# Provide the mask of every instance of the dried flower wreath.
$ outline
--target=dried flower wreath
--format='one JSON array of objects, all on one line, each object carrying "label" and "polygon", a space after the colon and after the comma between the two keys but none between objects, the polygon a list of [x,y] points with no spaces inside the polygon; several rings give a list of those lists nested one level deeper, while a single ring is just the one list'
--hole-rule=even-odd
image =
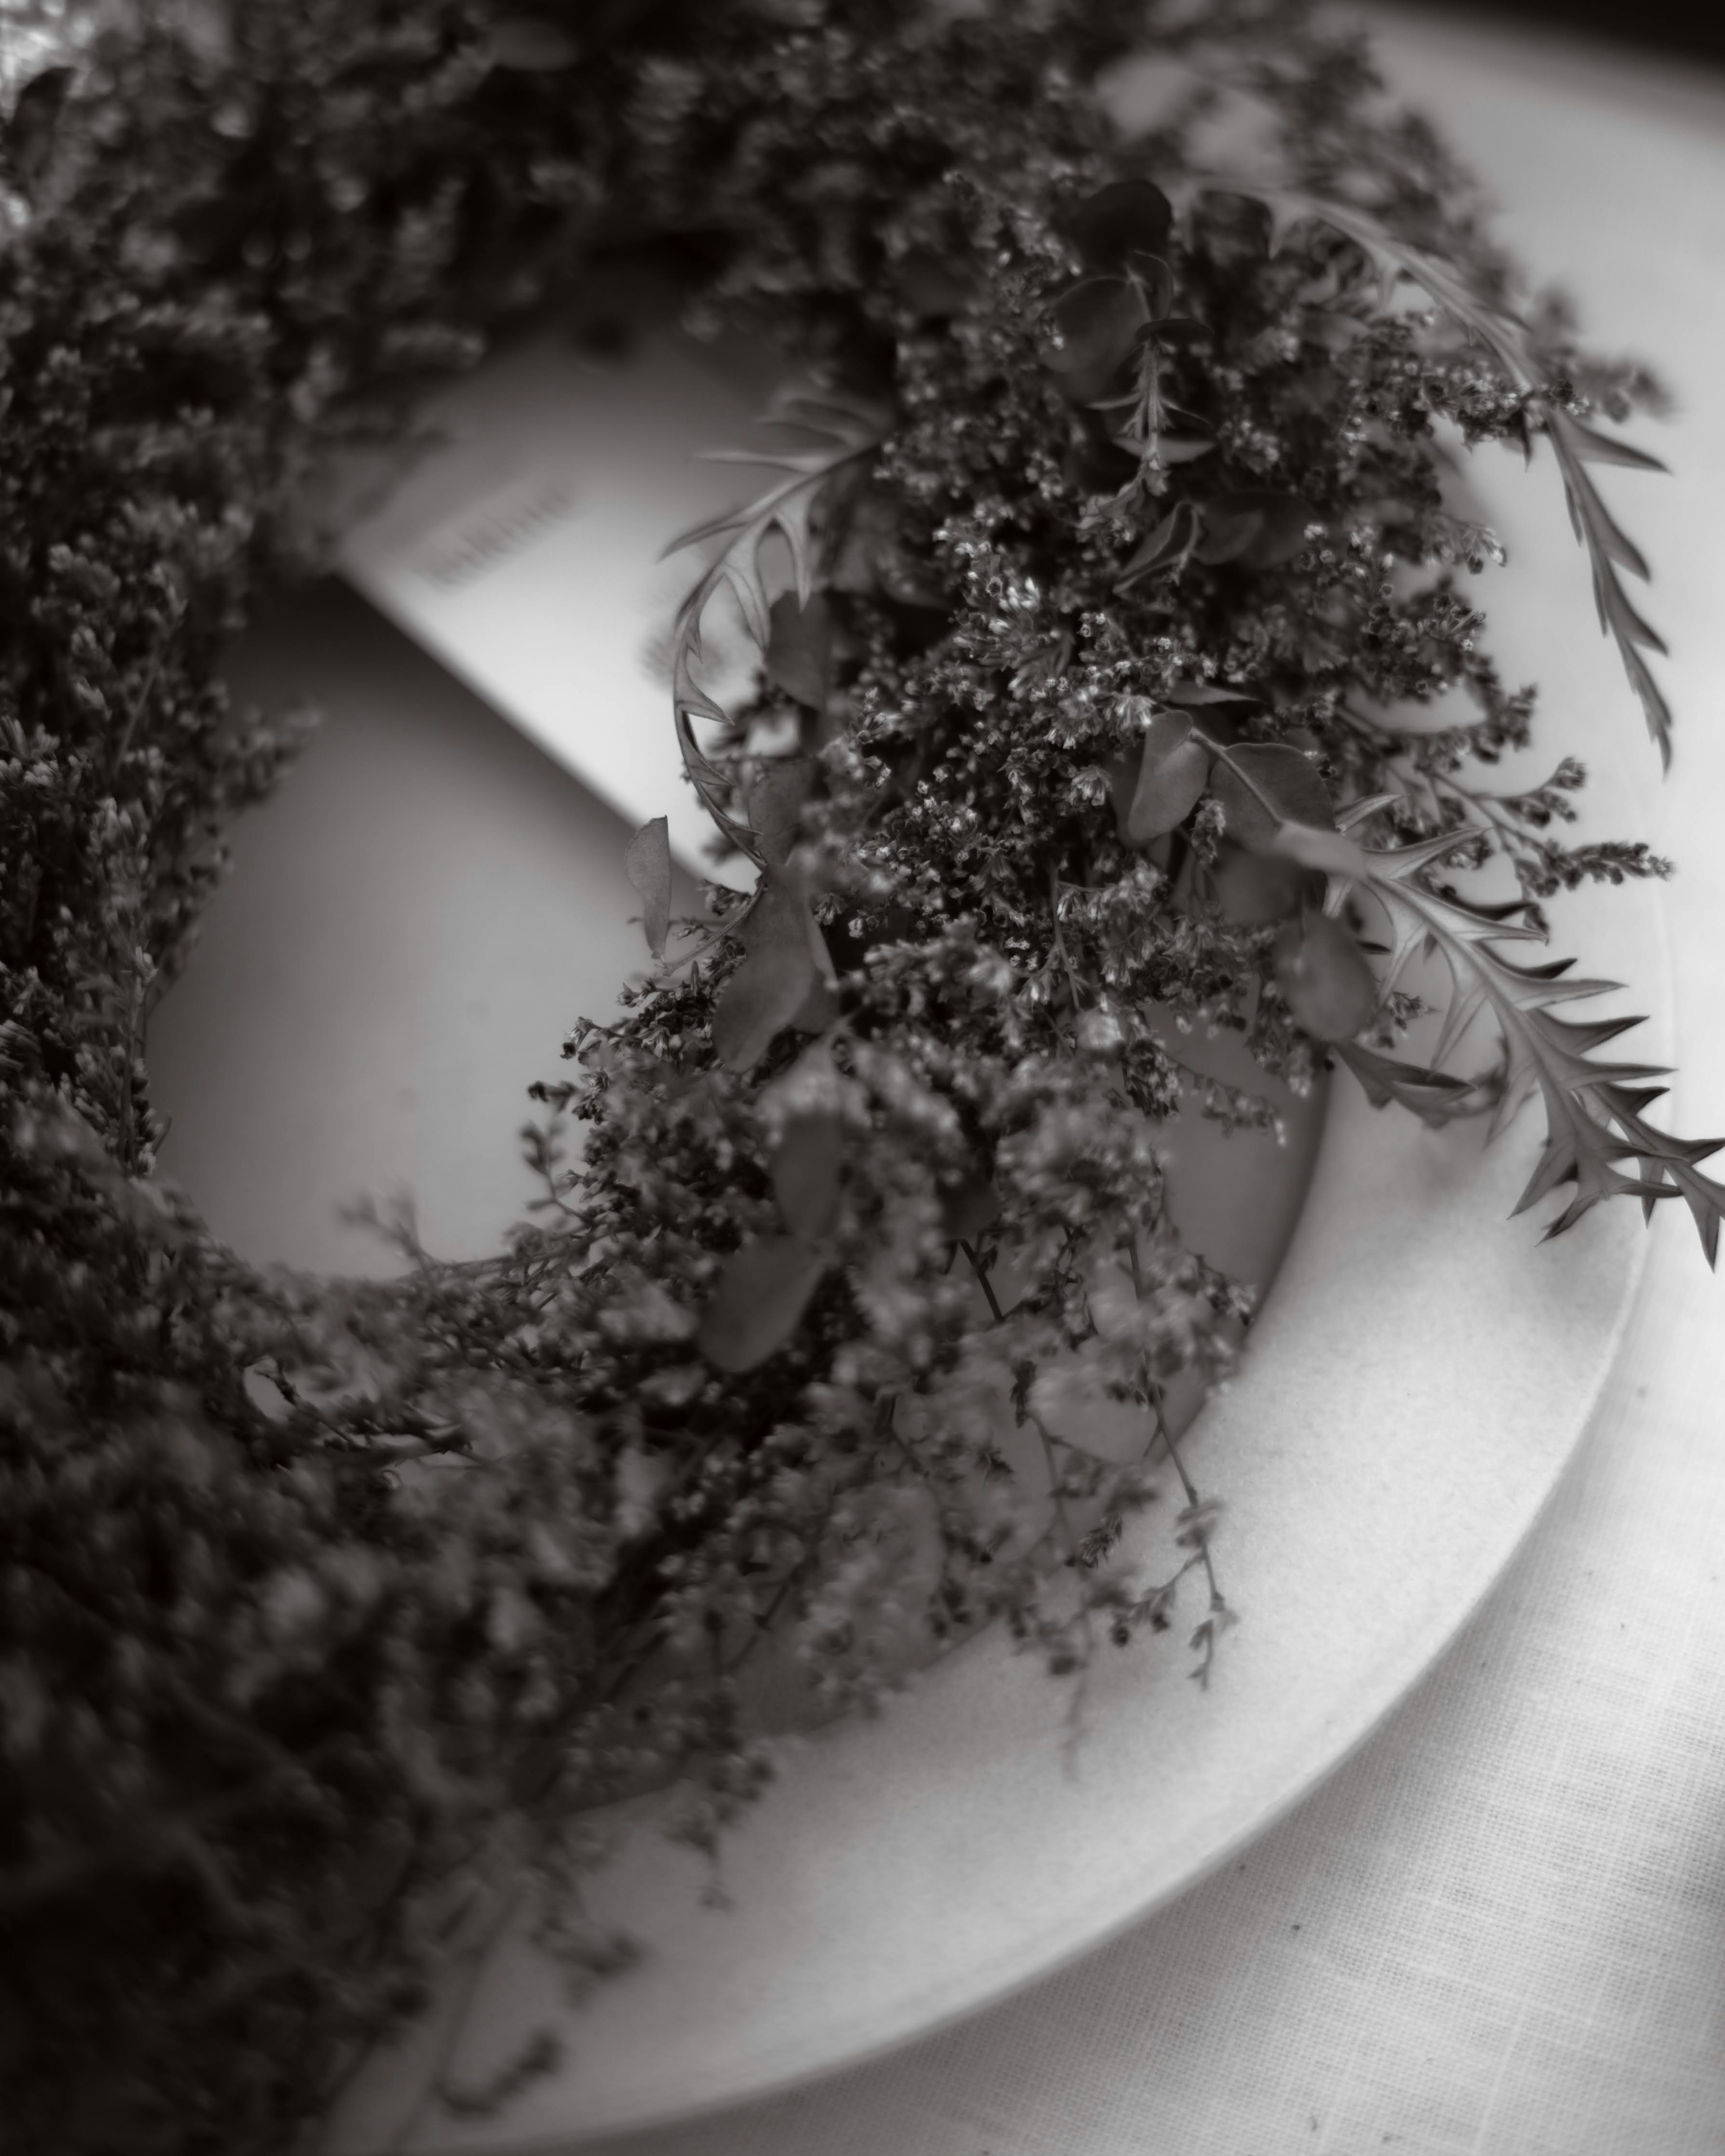
[{"label": "dried flower wreath", "polygon": [[[141,0],[55,31],[63,49],[10,69],[0,249],[0,2109],[19,2146],[97,2154],[273,2149],[322,2107],[355,2053],[420,2001],[451,1887],[485,1861],[527,1869],[571,1969],[601,1972],[627,1949],[583,1926],[573,1814],[650,1773],[688,1779],[679,1830],[706,1845],[768,1768],[737,1710],[739,1661],[777,1623],[829,1697],[866,1700],[877,1683],[882,1580],[939,1636],[1002,1617],[1060,1669],[1169,1620],[1178,1582],[1129,1593],[1107,1556],[1148,1472],[1091,1457],[1050,1407],[1071,1372],[1158,1427],[1168,1383],[1224,1368],[1249,1299],[1179,1243],[1164,1214],[1156,1129],[1183,1101],[1234,1126],[1269,1122],[1267,1104],[1182,1068],[1182,1026],[1225,1028],[1296,1090],[1330,1062],[1430,1122],[1543,1103],[1547,1143],[1523,1204],[1570,1189],[1553,1233],[1609,1194],[1684,1197],[1713,1258],[1725,1190],[1645,1118],[1654,1071],[1594,1057],[1620,1027],[1557,1014],[1603,985],[1514,957],[1560,886],[1664,871],[1640,844],[1563,845],[1575,762],[1527,792],[1489,792],[1477,773],[1529,742],[1532,693],[1505,691],[1454,573],[1497,552],[1445,500],[1434,434],[1551,445],[1609,630],[1662,748],[1668,724],[1621,573],[1645,571],[1594,490],[1590,465],[1651,461],[1604,430],[1654,387],[1579,352],[1560,307],[1524,301],[1430,132],[1387,108],[1357,41],[1319,31],[1296,0],[1004,0],[988,8],[886,0],[549,0],[506,18],[480,0]],[[316,563],[299,511],[331,454],[403,427],[423,384],[619,256],[649,257],[682,285],[691,325],[727,318],[778,340],[809,369],[769,491],[703,535],[708,563],[677,624],[675,709],[691,778],[758,886],[674,924],[662,824],[630,852],[655,969],[616,1023],[575,1030],[579,1081],[539,1087],[544,1204],[496,1257],[372,1285],[260,1275],[219,1245],[159,1179],[141,1041],[153,1000],[183,961],[234,812],[264,793],[295,741],[226,706],[216,662],[256,590]],[[758,700],[726,711],[701,685],[702,626],[723,586],[762,646]],[[1144,50],[1188,71],[1154,131],[1124,140],[1095,90],[1101,69]],[[1210,1565],[1213,1518],[1164,1430],[1187,1565],[1209,1575],[1199,1671],[1230,1614]],[[1243,100],[1266,130],[1250,178],[1206,164],[1207,130]],[[1409,1060],[1415,955],[1448,968],[1443,1039]],[[1014,1416],[1045,1445],[1055,1510],[1004,1471],[996,1439]],[[1468,722],[1412,734],[1381,714],[1457,689]],[[1482,1010],[1502,1050],[1481,1075],[1445,1067]],[[1517,891],[1491,903],[1443,880],[1497,860]]]}]

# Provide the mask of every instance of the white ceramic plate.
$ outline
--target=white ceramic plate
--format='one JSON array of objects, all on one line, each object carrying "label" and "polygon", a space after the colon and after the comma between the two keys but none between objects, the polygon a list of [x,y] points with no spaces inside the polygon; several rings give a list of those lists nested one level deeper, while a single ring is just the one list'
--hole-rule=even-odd
[{"label": "white ceramic plate", "polygon": [[[725,1851],[726,1908],[708,1906],[703,1865],[659,1834],[649,1807],[624,1822],[620,1854],[592,1900],[647,1944],[644,1962],[570,2013],[556,1970],[515,1934],[451,1988],[413,2041],[377,2062],[338,2119],[331,2149],[406,2148],[424,2156],[563,2150],[603,2133],[686,2118],[855,2062],[972,2011],[1100,1943],[1189,1887],[1274,1821],[1352,1751],[1439,1656],[1508,1560],[1553,1486],[1609,1369],[1642,1260],[1643,1229],[1630,1208],[1597,1212],[1558,1242],[1540,1243],[1537,1220],[1506,1219],[1539,1142],[1532,1114],[1490,1150],[1476,1128],[1435,1136],[1398,1112],[1376,1116],[1347,1082],[1335,1087],[1325,1145],[1296,1235],[1237,1383],[1208,1410],[1189,1442],[1202,1486],[1229,1502],[1217,1558],[1241,1625],[1224,1637],[1209,1691],[1192,1685],[1181,1631],[1111,1658],[1092,1681],[1076,1758],[1063,1748],[1061,1689],[996,1635],[976,1640],[930,1671],[879,1720],[804,1741]],[[1535,531],[1514,584],[1516,645],[1591,631],[1584,565],[1568,549],[1559,506],[1538,490],[1501,519]],[[1661,1005],[1661,914],[1656,894],[1635,887],[1562,909],[1563,943]],[[1625,691],[1599,654],[1589,693],[1566,708],[1560,747],[1611,776],[1614,816],[1630,827],[1644,755]],[[560,2035],[563,2063],[498,2117],[464,2122],[424,2100],[432,2077],[480,2087],[542,2026]]]},{"label": "white ceramic plate", "polygon": [[[1532,1115],[1491,1152],[1468,1130],[1434,1137],[1400,1114],[1373,1115],[1344,1081],[1301,1224],[1241,1376],[1189,1440],[1201,1486],[1228,1500],[1217,1559],[1241,1625],[1224,1639],[1211,1689],[1195,1687],[1180,1630],[1112,1658],[1092,1681],[1076,1756],[1062,1747],[1062,1690],[991,1636],[932,1668],[880,1721],[806,1741],[726,1851],[726,1910],[706,1904],[704,1869],[639,1819],[593,1898],[648,1944],[643,1964],[570,2015],[556,1973],[514,1938],[357,2087],[331,2138],[331,2150],[548,2152],[614,2130],[688,2117],[853,2062],[969,2012],[1087,1949],[1184,1890],[1283,1813],[1357,1745],[1441,1651],[1509,1558],[1553,1485],[1609,1368],[1641,1260],[1640,1221],[1620,1207],[1550,1245],[1506,1216],[1538,1142]],[[635,954],[619,860],[625,829],[404,648],[384,647],[352,602],[326,593],[312,607],[326,639],[308,648],[303,613],[285,632],[304,679],[332,694],[340,722],[239,844],[238,874],[212,915],[203,956],[151,1029],[157,1086],[181,1118],[165,1158],[241,1248],[315,1265],[352,1264],[360,1246],[328,1223],[332,1199],[392,1179],[417,1186],[431,1246],[454,1255],[485,1246],[520,1199],[503,1169],[522,1083],[552,1067],[554,1032],[579,1009],[596,1011]],[[1528,486],[1503,462],[1489,476],[1499,525],[1521,536],[1522,567],[1493,593],[1517,677],[1585,649],[1551,744],[1612,775],[1614,820],[1630,829],[1648,771],[1632,709],[1593,630],[1584,573],[1548,484]],[[1565,907],[1562,942],[1664,1006],[1657,895],[1634,888]],[[422,2100],[436,2072],[473,2086],[547,2023],[563,2035],[566,2062],[498,2118],[450,2120]],[[476,1170],[465,1147],[481,1116],[504,1150]],[[266,675],[283,660],[281,629],[249,662]]]}]

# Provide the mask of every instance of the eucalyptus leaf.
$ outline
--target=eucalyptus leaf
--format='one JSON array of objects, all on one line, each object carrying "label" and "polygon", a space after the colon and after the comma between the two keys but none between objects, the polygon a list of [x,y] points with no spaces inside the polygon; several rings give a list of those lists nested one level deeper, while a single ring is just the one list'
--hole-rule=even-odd
[{"label": "eucalyptus leaf", "polygon": [[1188,348],[1209,341],[1212,333],[1208,326],[1194,317],[1171,316],[1156,321],[1153,333],[1158,344],[1177,349]]},{"label": "eucalyptus leaf", "polygon": [[1223,684],[1194,681],[1178,684],[1163,693],[1167,701],[1178,706],[1193,708],[1225,704],[1255,704],[1262,701],[1252,693]]},{"label": "eucalyptus leaf", "polygon": [[791,1233],[813,1244],[832,1233],[839,1214],[844,1154],[842,1122],[832,1111],[819,1111],[794,1116],[787,1123],[771,1163],[772,1182],[782,1217]]},{"label": "eucalyptus leaf", "polygon": [[1224,917],[1237,927],[1260,927],[1288,919],[1307,905],[1316,906],[1322,900],[1324,887],[1317,875],[1277,855],[1251,853],[1235,844],[1224,844],[1212,877],[1216,899]]},{"label": "eucalyptus leaf", "polygon": [[788,591],[773,602],[769,615],[769,634],[765,655],[765,670],[769,682],[798,703],[817,710],[824,704],[829,691],[832,649],[832,621],[829,601],[819,592],[799,607],[795,593]]},{"label": "eucalyptus leaf", "polygon": [[1348,931],[1332,917],[1317,912],[1284,928],[1276,952],[1275,976],[1296,1024],[1313,1038],[1327,1042],[1348,1040],[1371,1020],[1378,1001],[1378,983],[1370,965]]},{"label": "eucalyptus leaf", "polygon": [[662,957],[669,930],[671,876],[667,817],[662,816],[652,819],[635,832],[625,855],[625,874],[643,902],[643,929],[650,952],[655,959]]},{"label": "eucalyptus leaf", "polygon": [[1128,254],[1124,265],[1129,275],[1141,285],[1148,307],[1152,325],[1158,323],[1169,314],[1174,295],[1174,278],[1168,264],[1157,253],[1134,250]]},{"label": "eucalyptus leaf", "polygon": [[783,866],[798,836],[802,807],[809,793],[814,770],[809,759],[800,756],[766,760],[757,769],[748,788],[748,808],[752,826],[763,856],[773,866]]},{"label": "eucalyptus leaf", "polygon": [[1195,807],[1209,778],[1211,752],[1193,737],[1193,720],[1183,713],[1158,711],[1146,729],[1137,783],[1127,814],[1125,835],[1131,844],[1142,848],[1182,823]]},{"label": "eucalyptus leaf", "polygon": [[1110,183],[1089,197],[1072,216],[1069,227],[1075,244],[1089,268],[1106,272],[1120,270],[1135,252],[1163,256],[1172,234],[1174,212],[1168,197],[1153,182],[1139,177]]},{"label": "eucalyptus leaf", "polygon": [[809,931],[813,925],[802,897],[777,877],[768,876],[742,930],[746,955],[720,995],[711,1021],[714,1048],[723,1065],[735,1071],[752,1068],[782,1029],[795,1022],[819,981]]},{"label": "eucalyptus leaf", "polygon": [[998,1216],[1000,1209],[998,1191],[991,1180],[974,1175],[942,1195],[942,1229],[949,1240],[970,1242]]},{"label": "eucalyptus leaf", "polygon": [[1183,562],[1191,555],[1202,529],[1197,509],[1189,502],[1180,502],[1162,519],[1127,562],[1117,580],[1116,591],[1124,592],[1133,584]]},{"label": "eucalyptus leaf", "polygon": [[822,1034],[835,1023],[842,1009],[834,988],[817,971],[808,992],[788,1023],[793,1029],[804,1033]]},{"label": "eucalyptus leaf", "polygon": [[1353,839],[1337,831],[1322,829],[1306,822],[1288,822],[1272,835],[1269,850],[1304,866],[1332,875],[1363,881],[1369,875],[1369,865],[1364,850]]},{"label": "eucalyptus leaf", "polygon": [[1227,491],[1211,497],[1204,507],[1205,535],[1195,550],[1198,559],[1214,565],[1234,561],[1248,568],[1262,569],[1283,565],[1304,547],[1306,528],[1313,520],[1313,512],[1302,497],[1281,490],[1241,490]]},{"label": "eucalyptus leaf", "polygon": [[1281,824],[1291,822],[1333,830],[1334,815],[1328,793],[1309,758],[1286,743],[1249,743],[1230,748],[1215,760],[1211,788],[1222,808],[1228,834],[1239,844],[1257,851],[1274,850]]},{"label": "eucalyptus leaf", "polygon": [[1230,508],[1213,501],[1205,505],[1202,515],[1202,533],[1193,550],[1196,558],[1209,566],[1219,566],[1243,557],[1262,532],[1264,519],[1260,511],[1250,506]]},{"label": "eucalyptus leaf", "polygon": [[845,1088],[829,1044],[819,1040],[804,1050],[794,1062],[762,1089],[757,1105],[762,1113],[782,1127],[799,1116],[839,1113]]},{"label": "eucalyptus leaf", "polygon": [[52,162],[61,117],[74,77],[74,69],[65,65],[53,65],[42,69],[26,83],[18,95],[4,132],[5,148],[26,194],[33,192]]},{"label": "eucalyptus leaf", "polygon": [[1141,469],[1141,459],[1111,439],[1094,412],[1079,415],[1084,423],[1076,434],[1065,463],[1065,475],[1069,484],[1090,494],[1116,493],[1132,481]]},{"label": "eucalyptus leaf", "polygon": [[796,1332],[821,1276],[822,1266],[810,1245],[795,1235],[758,1240],[739,1249],[728,1258],[696,1333],[696,1346],[710,1363],[729,1373],[742,1374],[757,1367],[786,1345]]},{"label": "eucalyptus leaf", "polygon": [[1061,377],[1065,393],[1076,403],[1088,404],[1101,396],[1134,348],[1139,330],[1150,319],[1143,293],[1134,282],[1121,277],[1096,277],[1070,287],[1050,307],[1049,318],[1052,334],[1042,346],[1042,357],[1051,371]]}]

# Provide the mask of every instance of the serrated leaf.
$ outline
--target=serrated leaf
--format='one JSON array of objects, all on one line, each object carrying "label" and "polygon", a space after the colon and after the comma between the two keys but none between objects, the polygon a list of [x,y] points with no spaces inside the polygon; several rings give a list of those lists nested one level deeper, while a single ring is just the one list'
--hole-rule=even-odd
[{"label": "serrated leaf", "polygon": [[1394,1101],[1409,1108],[1430,1127],[1438,1127],[1477,1111],[1475,1087],[1467,1081],[1444,1071],[1409,1064],[1350,1040],[1332,1043],[1335,1054],[1354,1072],[1373,1106],[1381,1108]]},{"label": "serrated leaf", "polygon": [[[1403,800],[1406,797],[1399,793],[1386,793],[1353,800],[1336,811],[1335,818],[1336,828],[1343,831],[1352,830],[1383,809]],[[1451,835],[1450,844],[1459,844],[1462,837],[1471,834],[1459,830]]]},{"label": "serrated leaf", "polygon": [[1249,743],[1224,751],[1216,759],[1211,778],[1212,792],[1222,808],[1229,836],[1255,852],[1274,850],[1282,824],[1303,824],[1322,829],[1333,829],[1334,815],[1328,793],[1310,759],[1286,743]]},{"label": "serrated leaf", "polygon": [[794,593],[787,592],[774,600],[769,611],[769,634],[765,654],[765,669],[768,680],[798,703],[818,710],[824,705],[828,694],[831,662],[832,625],[829,605],[823,594],[816,593],[800,606]]},{"label": "serrated leaf", "polygon": [[1088,198],[1073,214],[1069,226],[1075,246],[1091,269],[1105,272],[1121,270],[1134,252],[1164,256],[1173,229],[1173,209],[1165,192],[1147,179],[1134,177],[1111,183]]},{"label": "serrated leaf", "polygon": [[1211,752],[1193,737],[1193,720],[1183,713],[1158,711],[1146,728],[1136,784],[1125,820],[1125,835],[1129,844],[1142,848],[1181,824],[1196,806],[1209,778]]},{"label": "serrated leaf", "polygon": [[1076,403],[1086,404],[1101,397],[1135,346],[1138,329],[1150,319],[1143,295],[1137,285],[1120,277],[1095,277],[1069,288],[1050,306],[1049,319],[1052,333],[1042,346],[1043,362],[1060,378],[1066,394]]},{"label": "serrated leaf", "polygon": [[[1655,1187],[1666,1187],[1682,1196],[1692,1215],[1709,1267],[1716,1269],[1722,1223],[1725,1219],[1725,1185],[1702,1173],[1696,1163],[1725,1147],[1725,1140],[1683,1140],[1657,1130],[1645,1122],[1641,1111],[1665,1089],[1637,1089],[1613,1085],[1602,1088],[1602,1103],[1640,1157],[1645,1176]],[[1651,1214],[1655,1196],[1645,1191],[1642,1197],[1644,1212]]]},{"label": "serrated leaf", "polygon": [[643,929],[650,952],[655,959],[662,957],[669,929],[671,879],[667,818],[662,815],[651,820],[635,832],[625,855],[625,875],[643,901]]},{"label": "serrated leaf", "polygon": [[1285,928],[1277,943],[1274,975],[1296,1024],[1313,1038],[1330,1043],[1349,1040],[1371,1021],[1378,1004],[1378,984],[1370,966],[1351,935],[1332,916],[1312,913]]},{"label": "serrated leaf", "polygon": [[1662,1075],[1655,1065],[1589,1063],[1588,1055],[1631,1022],[1571,1023],[1555,1017],[1550,1005],[1605,991],[1615,983],[1574,978],[1565,963],[1519,968],[1494,947],[1497,942],[1536,937],[1538,932],[1503,917],[1503,909],[1476,908],[1426,888],[1416,873],[1458,834],[1445,834],[1408,847],[1368,854],[1373,870],[1370,888],[1391,919],[1397,944],[1389,972],[1392,980],[1409,951],[1423,944],[1441,955],[1451,978],[1451,1001],[1443,1032],[1452,1040],[1476,1010],[1490,1010],[1504,1042],[1504,1065],[1490,1129],[1495,1137],[1536,1091],[1545,1108],[1548,1131],[1539,1161],[1513,1210],[1522,1211],[1568,1182],[1575,1185],[1569,1204],[1546,1234],[1562,1233],[1604,1197],[1624,1194],[1657,1197],[1668,1188],[1660,1181],[1625,1173],[1619,1163],[1636,1155],[1634,1142],[1612,1135],[1609,1108],[1595,1097],[1620,1081]]},{"label": "serrated leaf", "polygon": [[802,898],[776,877],[769,877],[762,886],[741,931],[746,954],[721,993],[711,1019],[713,1045],[721,1064],[739,1071],[752,1067],[780,1031],[795,1021],[819,981],[809,937],[810,918]]},{"label": "serrated leaf", "polygon": [[1363,880],[1370,874],[1365,851],[1352,839],[1335,830],[1325,830],[1304,823],[1291,822],[1282,824],[1272,836],[1269,850],[1310,869],[1341,877]]},{"label": "serrated leaf", "polygon": [[761,1239],[735,1251],[726,1261],[696,1334],[696,1345],[711,1363],[731,1374],[741,1374],[752,1369],[783,1348],[794,1335],[821,1277],[822,1268],[815,1252],[798,1236]]},{"label": "serrated leaf", "polygon": [[785,1224],[793,1235],[815,1244],[830,1235],[838,1220],[844,1153],[842,1123],[838,1115],[829,1110],[795,1115],[787,1122],[770,1164],[773,1190]]}]

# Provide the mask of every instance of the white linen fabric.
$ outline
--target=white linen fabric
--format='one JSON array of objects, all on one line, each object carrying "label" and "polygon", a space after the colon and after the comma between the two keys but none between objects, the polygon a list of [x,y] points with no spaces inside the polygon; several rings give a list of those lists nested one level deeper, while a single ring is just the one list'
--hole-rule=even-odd
[{"label": "white linen fabric", "polygon": [[[803,2090],[688,2126],[586,2145],[589,2156],[1725,2156],[1725,1285],[1707,1274],[1686,1218],[1668,1206],[1615,1375],[1548,1512],[1486,1607],[1387,1724],[1322,1787],[1228,1869],[1111,1945],[957,2028]],[[1502,230],[1524,258],[1574,290],[1596,342],[1654,357],[1676,397],[1676,422],[1660,439],[1672,480],[1607,473],[1608,490],[1655,562],[1653,613],[1674,647],[1664,671],[1680,721],[1677,759],[1652,822],[1623,811],[1624,834],[1650,835],[1681,862],[1670,906],[1682,1078],[1670,1108],[1685,1132],[1725,1127],[1725,80],[1486,25],[1399,13],[1369,16],[1395,85],[1439,118],[1505,207]],[[1541,653],[1517,629],[1517,653],[1555,690],[1548,741],[1559,741],[1562,683],[1615,664],[1603,642]]]}]

